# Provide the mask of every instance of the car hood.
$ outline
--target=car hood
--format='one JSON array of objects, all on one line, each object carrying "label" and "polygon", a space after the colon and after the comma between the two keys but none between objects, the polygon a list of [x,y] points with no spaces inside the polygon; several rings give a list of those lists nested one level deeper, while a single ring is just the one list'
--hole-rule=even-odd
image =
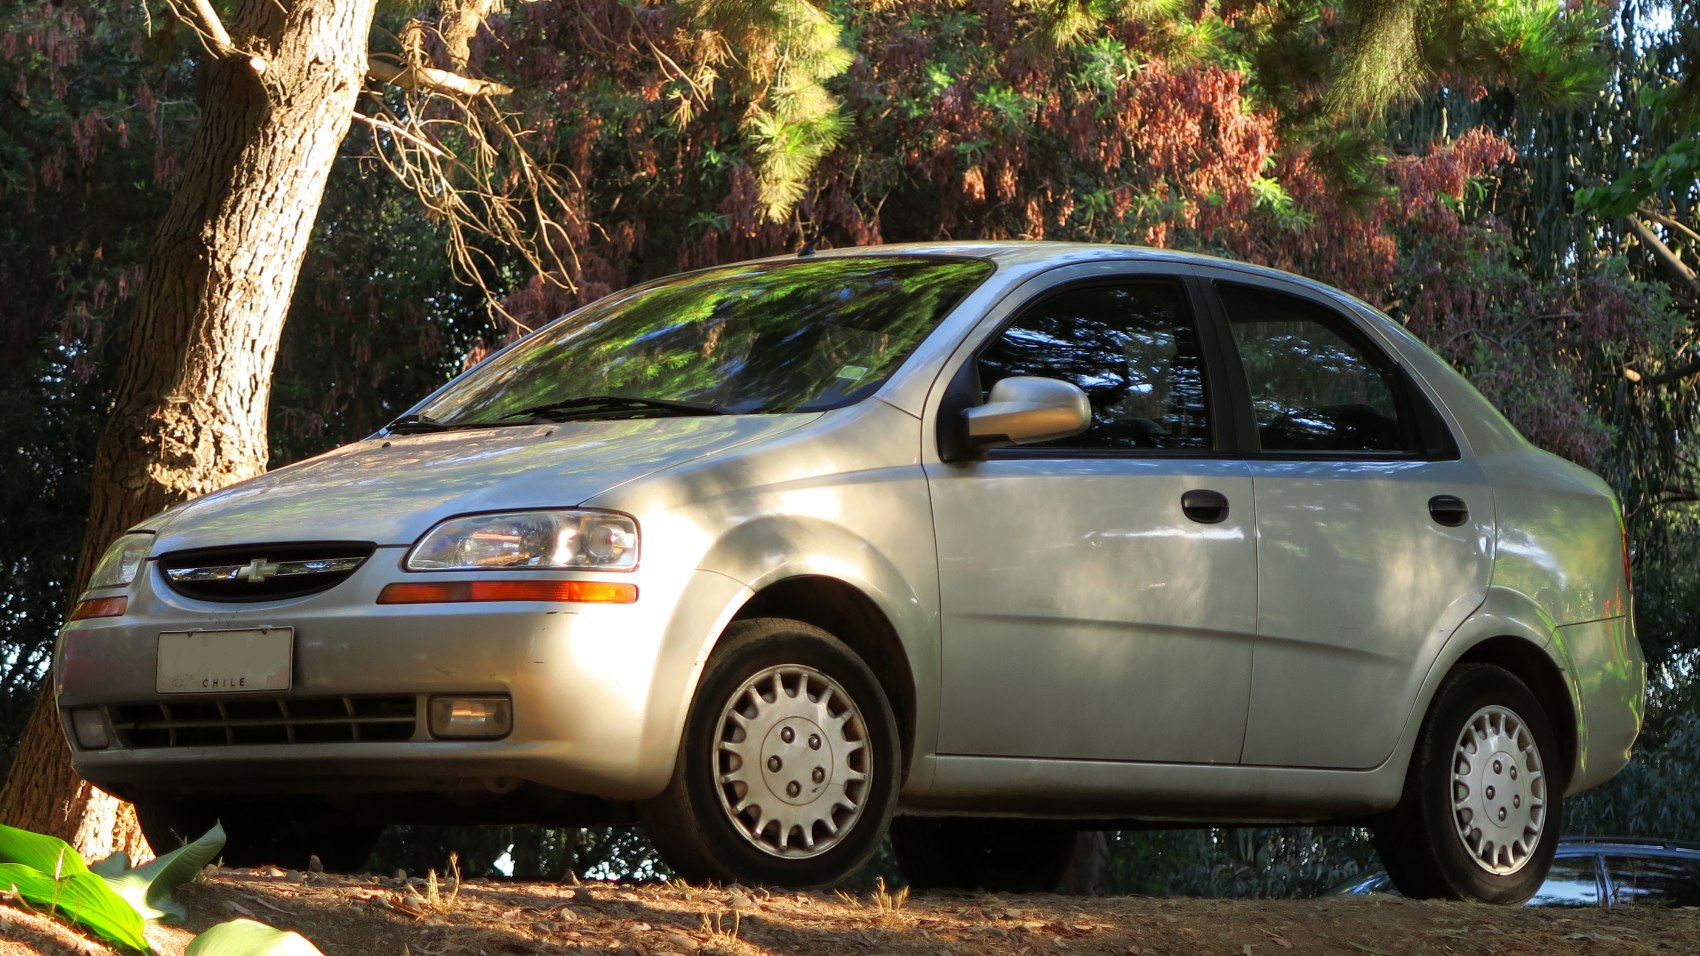
[{"label": "car hood", "polygon": [[573,506],[620,484],[736,446],[787,432],[814,418],[816,414],[750,416],[704,416],[610,420],[453,431],[367,439],[213,493],[177,507],[141,526],[160,534],[152,553],[260,542],[355,540],[387,545],[410,545],[439,520],[461,513]]}]

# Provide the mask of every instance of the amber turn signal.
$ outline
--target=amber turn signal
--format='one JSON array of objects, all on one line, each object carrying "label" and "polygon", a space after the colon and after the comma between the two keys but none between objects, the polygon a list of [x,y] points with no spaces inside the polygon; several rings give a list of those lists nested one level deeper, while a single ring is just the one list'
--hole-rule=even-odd
[{"label": "amber turn signal", "polygon": [[630,604],[637,600],[638,589],[634,584],[578,581],[498,581],[483,580],[460,582],[394,583],[387,585],[376,600],[380,604],[454,603],[489,601],[521,601]]},{"label": "amber turn signal", "polygon": [[68,620],[73,621],[94,618],[122,616],[125,612],[127,605],[127,597],[122,596],[81,600],[71,611]]}]

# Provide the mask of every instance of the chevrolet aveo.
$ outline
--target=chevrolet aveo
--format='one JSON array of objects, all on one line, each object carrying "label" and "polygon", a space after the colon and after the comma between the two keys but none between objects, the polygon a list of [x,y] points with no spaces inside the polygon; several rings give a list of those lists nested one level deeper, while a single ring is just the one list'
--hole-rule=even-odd
[{"label": "chevrolet aveo", "polygon": [[1389,873],[1406,894],[1521,901],[1538,888],[1554,854],[1564,799],[1622,768],[1641,724],[1645,670],[1633,631],[1621,514],[1601,479],[1531,446],[1464,380],[1388,318],[1342,293],[1293,276],[1225,261],[1136,248],[1010,242],[854,249],[705,270],[613,294],[525,337],[454,380],[371,438],[173,508],[139,524],[110,548],[59,638],[54,671],[58,708],[79,774],[134,803],[156,847],[224,821],[230,861],[291,857],[357,866],[384,822],[641,822],[671,867],[689,879],[821,886],[858,868],[887,834],[916,883],[996,887],[1048,882],[1082,825],[1339,821],[1371,825]]}]

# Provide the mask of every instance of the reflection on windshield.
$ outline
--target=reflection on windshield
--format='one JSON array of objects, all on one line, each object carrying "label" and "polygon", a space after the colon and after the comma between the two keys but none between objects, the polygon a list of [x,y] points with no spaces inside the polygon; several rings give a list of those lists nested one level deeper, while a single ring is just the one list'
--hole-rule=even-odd
[{"label": "reflection on windshield", "polygon": [[872,393],[888,378],[943,316],[994,269],[990,263],[976,259],[912,256],[825,258],[736,266],[673,278],[608,298],[557,320],[462,377],[418,414],[450,427],[502,421],[523,422],[520,410],[557,406],[588,395],[652,399],[658,402],[611,404],[598,414],[612,416],[669,414],[663,402],[692,402],[734,414],[815,411],[848,405]]}]

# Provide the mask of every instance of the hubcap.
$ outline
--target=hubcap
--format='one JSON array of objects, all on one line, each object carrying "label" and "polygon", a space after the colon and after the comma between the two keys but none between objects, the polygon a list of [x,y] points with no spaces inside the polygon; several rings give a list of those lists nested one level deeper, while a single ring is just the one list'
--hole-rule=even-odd
[{"label": "hubcap", "polygon": [[783,859],[804,859],[822,854],[840,842],[860,817],[865,801],[870,766],[867,727],[855,702],[835,680],[808,666],[781,665],[758,672],[739,687],[720,714],[716,761],[719,801],[736,830],[763,853]]},{"label": "hubcap", "polygon": [[1540,753],[1528,727],[1516,713],[1502,706],[1495,705],[1482,708],[1465,724],[1456,744],[1451,779],[1452,803],[1456,833],[1472,860],[1487,873],[1503,876],[1518,872],[1527,864],[1540,840],[1546,819],[1546,779]]}]

